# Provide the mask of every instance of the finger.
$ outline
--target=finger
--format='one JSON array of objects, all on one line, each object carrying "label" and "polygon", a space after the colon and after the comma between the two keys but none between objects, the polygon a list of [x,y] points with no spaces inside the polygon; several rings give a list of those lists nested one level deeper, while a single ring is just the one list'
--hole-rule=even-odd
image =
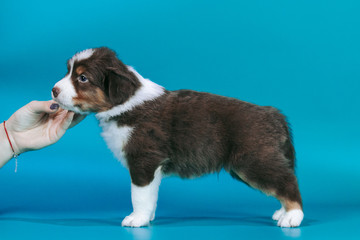
[{"label": "finger", "polygon": [[44,113],[52,113],[56,112],[59,108],[59,106],[55,101],[51,100],[47,101],[33,101],[26,105],[26,106],[29,110],[30,111],[37,114]]},{"label": "finger", "polygon": [[52,142],[53,143],[57,142],[65,133],[68,128],[70,125],[74,116],[74,114],[73,112],[69,112],[66,110],[65,110],[61,112],[61,114],[54,119],[54,123],[53,121],[52,124],[51,128],[54,129],[55,129],[55,135],[51,134],[49,135],[54,136],[50,138]]},{"label": "finger", "polygon": [[71,124],[74,117],[74,114],[76,113],[72,112],[68,112],[66,116],[63,120],[60,125],[60,128],[65,131],[69,128]]},{"label": "finger", "polygon": [[69,127],[70,128],[74,127],[76,125],[82,121],[87,115],[77,114],[75,114],[71,124]]},{"label": "finger", "polygon": [[56,102],[49,100],[51,101],[33,101],[27,104],[18,110],[12,115],[10,119],[13,124],[9,125],[9,126],[13,125],[13,130],[19,131],[23,131],[35,128],[36,127],[47,121],[49,116],[53,113],[57,112],[59,108],[51,109],[50,106]]}]

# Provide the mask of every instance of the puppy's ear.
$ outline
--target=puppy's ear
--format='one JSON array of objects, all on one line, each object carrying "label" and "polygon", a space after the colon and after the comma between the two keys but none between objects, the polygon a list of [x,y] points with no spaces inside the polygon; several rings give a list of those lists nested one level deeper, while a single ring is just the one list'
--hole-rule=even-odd
[{"label": "puppy's ear", "polygon": [[105,92],[108,96],[110,100],[113,105],[118,105],[122,104],[128,100],[135,92],[140,85],[139,81],[134,74],[127,69],[122,69],[111,67],[107,67],[107,74],[105,77],[104,84]]}]

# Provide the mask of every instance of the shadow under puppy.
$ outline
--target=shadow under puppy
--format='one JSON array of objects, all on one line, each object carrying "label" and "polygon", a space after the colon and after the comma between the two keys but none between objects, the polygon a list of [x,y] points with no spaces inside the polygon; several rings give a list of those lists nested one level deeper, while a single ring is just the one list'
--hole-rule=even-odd
[{"label": "shadow under puppy", "polygon": [[149,80],[144,78],[131,67],[123,64],[110,49],[102,47],[82,51],[74,55],[67,63],[68,72],[65,77],[57,83],[52,90],[53,98],[64,108],[82,114],[95,112],[103,131],[102,135],[115,156],[129,169],[131,177],[131,193],[133,212],[123,220],[122,226],[138,227],[148,225],[150,221],[154,220],[159,186],[163,175],[175,174],[183,178],[187,178],[220,171],[223,168],[235,178],[269,195],[276,197],[282,203],[282,208],[274,213],[273,219],[278,221],[278,227],[298,227],[303,219],[302,202],[294,169],[295,154],[290,131],[285,118],[278,110],[272,107],[260,106],[235,99],[212,94],[187,90],[169,91]]}]

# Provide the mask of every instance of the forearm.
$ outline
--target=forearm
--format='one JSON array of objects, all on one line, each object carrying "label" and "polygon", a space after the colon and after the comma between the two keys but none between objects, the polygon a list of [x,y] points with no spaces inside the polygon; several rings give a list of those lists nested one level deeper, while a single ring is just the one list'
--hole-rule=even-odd
[{"label": "forearm", "polygon": [[4,129],[3,123],[1,123],[0,126],[0,167],[1,167],[7,163],[13,156],[13,152],[10,145]]}]

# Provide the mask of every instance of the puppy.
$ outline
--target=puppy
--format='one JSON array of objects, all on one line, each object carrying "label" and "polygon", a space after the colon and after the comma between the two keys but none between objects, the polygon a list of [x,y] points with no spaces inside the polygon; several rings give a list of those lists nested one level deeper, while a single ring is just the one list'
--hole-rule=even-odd
[{"label": "puppy", "polygon": [[137,227],[145,226],[154,220],[160,182],[163,176],[173,174],[186,178],[195,177],[225,169],[233,177],[269,195],[276,197],[283,206],[273,214],[273,218],[279,227],[298,227],[303,219],[302,202],[294,170],[295,162],[295,153],[289,128],[285,118],[278,110],[272,107],[256,105],[235,99],[202,92],[187,90],[169,91],[149,80],[144,78],[131,67],[123,64],[110,49],[102,47],[82,51],[74,55],[67,63],[67,75],[52,88],[53,99],[57,101],[61,107],[82,114],[95,113],[103,132],[102,135],[108,146],[123,165],[128,168],[131,176],[131,193],[133,212],[122,221],[122,226]]}]

